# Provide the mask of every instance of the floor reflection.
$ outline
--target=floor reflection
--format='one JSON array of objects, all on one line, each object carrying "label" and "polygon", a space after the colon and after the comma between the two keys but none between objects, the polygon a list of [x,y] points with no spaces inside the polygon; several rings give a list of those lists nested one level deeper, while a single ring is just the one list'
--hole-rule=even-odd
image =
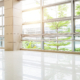
[{"label": "floor reflection", "polygon": [[16,51],[12,52],[14,51],[8,52],[0,51],[0,80],[80,80],[80,55],[69,54],[49,53],[42,52],[26,51]]},{"label": "floor reflection", "polygon": [[42,53],[38,52],[40,53],[35,52],[29,53],[24,52],[23,57],[23,80],[80,80],[80,55],[66,54],[60,54],[46,53]]},{"label": "floor reflection", "polygon": [[3,73],[4,75],[4,71],[3,67],[4,63],[3,64],[3,59],[4,55],[3,57],[4,53],[3,55],[4,51],[5,50],[0,50],[0,80],[3,80],[4,78]]},{"label": "floor reflection", "polygon": [[54,55],[50,54],[52,55],[47,54],[43,54],[45,55],[44,59],[45,73],[45,80],[72,80],[72,58],[71,60],[72,56],[68,55],[64,54],[66,55],[61,54],[63,55],[56,54]]},{"label": "floor reflection", "polygon": [[24,77],[23,75],[23,80],[41,80],[41,53],[37,53],[39,54],[35,53],[34,54],[32,53],[26,53],[26,51],[23,55],[23,73]]}]

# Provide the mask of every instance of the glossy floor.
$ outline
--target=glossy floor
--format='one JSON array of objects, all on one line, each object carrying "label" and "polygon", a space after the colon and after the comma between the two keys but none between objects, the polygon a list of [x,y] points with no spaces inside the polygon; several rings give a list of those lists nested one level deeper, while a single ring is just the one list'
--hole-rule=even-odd
[{"label": "glossy floor", "polygon": [[6,51],[0,50],[0,80],[80,80],[80,55],[68,54],[52,53],[41,52],[27,51]]}]

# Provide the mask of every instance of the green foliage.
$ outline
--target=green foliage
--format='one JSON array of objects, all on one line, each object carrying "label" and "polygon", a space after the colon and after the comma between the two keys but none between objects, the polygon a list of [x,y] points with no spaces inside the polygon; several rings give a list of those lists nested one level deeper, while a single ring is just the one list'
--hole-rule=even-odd
[{"label": "green foliage", "polygon": [[69,49],[65,48],[61,48],[58,50],[63,51],[72,51]]},{"label": "green foliage", "polygon": [[76,6],[76,15],[80,15],[80,0],[79,2]]},{"label": "green foliage", "polygon": [[[47,23],[52,30],[56,29],[60,29],[62,27],[67,27],[67,25],[71,22],[69,21],[61,21],[57,22]],[[68,6],[65,4],[63,5],[59,5],[58,8],[58,16],[59,18],[67,16],[66,15],[66,11]],[[48,19],[52,19],[52,18],[48,13],[46,9],[44,9],[44,16],[48,17],[46,18]]]},{"label": "green foliage", "polygon": [[40,44],[40,42],[36,42],[32,41],[28,42],[30,41],[23,41],[22,45],[23,43],[23,48],[32,49],[41,49],[35,45],[37,44],[35,43]]},{"label": "green foliage", "polygon": [[76,32],[80,32],[80,29],[77,29]]},{"label": "green foliage", "polygon": [[[67,31],[57,31],[63,27],[67,27],[68,25],[69,23],[70,25],[70,21],[59,21],[55,22],[47,23],[48,27],[52,30],[56,30],[57,33],[65,33],[70,32],[70,28],[67,29]],[[56,42],[54,41],[50,41],[46,43],[45,44],[45,49],[54,50],[58,50],[69,51],[71,51],[65,48],[58,49],[59,46],[66,46],[70,44],[70,42],[60,41]],[[68,6],[65,4],[63,5],[59,5],[58,8],[58,18],[65,17],[66,17],[66,11]],[[47,19],[52,19],[52,18],[48,13],[46,9],[45,10],[44,12],[46,13],[43,15],[47,17]],[[72,38],[70,37],[64,38],[58,39],[58,38],[57,36],[57,40],[70,40]],[[52,47],[56,46],[58,47],[56,48],[52,48]]]},{"label": "green foliage", "polygon": [[75,48],[75,51],[80,51],[80,48]]},{"label": "green foliage", "polygon": [[[56,51],[57,49],[58,48],[53,48],[50,46],[45,46],[44,49],[47,50],[52,50]],[[61,51],[72,51],[72,50],[65,48],[61,48],[57,50]]]},{"label": "green foliage", "polygon": [[66,15],[67,7],[69,7],[65,4],[61,5],[59,5],[58,8],[58,16],[59,18],[67,16]]},{"label": "green foliage", "polygon": [[71,22],[69,21],[61,21],[57,22],[47,23],[49,25],[50,29],[54,30],[55,28],[56,30],[56,32],[58,28],[59,29],[62,27],[67,27],[67,25]]},{"label": "green foliage", "polygon": [[66,31],[60,31],[57,33],[70,33],[71,32],[70,28],[67,28]]},{"label": "green foliage", "polygon": [[52,19],[52,18],[48,13],[47,9],[44,9],[44,16],[48,17],[46,18],[48,19]]},{"label": "green foliage", "polygon": [[[47,50],[54,50],[67,51],[72,51],[69,49],[65,48],[65,46],[70,45],[70,42],[62,41],[64,42],[60,41],[56,42],[54,41],[50,41],[46,43],[45,41],[44,45],[44,49]],[[67,30],[61,31],[57,31],[60,29],[62,29],[62,27],[67,27],[70,23],[70,21],[59,21],[55,22],[47,23],[48,27],[52,30],[56,30],[57,33],[69,33],[71,31],[69,27]],[[58,8],[58,18],[66,17],[66,12],[68,7],[65,3],[64,5],[59,5]],[[37,44],[35,43],[39,44],[41,44],[33,41],[28,42],[30,41],[23,41],[23,46],[24,48],[33,49],[41,49],[35,45]],[[47,10],[48,9],[44,9],[44,16],[48,19],[52,19],[54,18],[50,16]],[[80,15],[80,2],[79,2],[76,7],[76,15]],[[59,39],[57,36],[57,40],[69,40],[71,39],[71,37],[63,38]],[[76,48],[75,51],[80,51],[80,48]],[[76,32],[80,32],[80,29],[77,29]],[[64,46],[64,48],[58,48],[59,47],[61,46]],[[57,48],[55,48],[56,46]]]},{"label": "green foliage", "polygon": [[66,37],[68,38],[63,38],[57,40],[70,40],[72,38],[70,37]]},{"label": "green foliage", "polygon": [[48,46],[59,46],[57,47],[61,46],[65,46],[70,44],[70,42],[64,42],[66,41],[61,42],[63,41],[56,43],[58,42],[49,41],[48,43],[44,43]]},{"label": "green foliage", "polygon": [[56,52],[57,48],[52,48],[48,46],[45,46],[44,49],[47,50],[55,50]]}]

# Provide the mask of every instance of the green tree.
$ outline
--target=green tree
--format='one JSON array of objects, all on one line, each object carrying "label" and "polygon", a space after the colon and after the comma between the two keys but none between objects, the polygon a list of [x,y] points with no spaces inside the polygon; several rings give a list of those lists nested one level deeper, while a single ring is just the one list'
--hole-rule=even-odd
[{"label": "green tree", "polygon": [[[70,28],[67,28],[67,30],[61,31],[58,30],[61,29],[63,27],[67,27],[70,23],[70,21],[56,21],[58,22],[46,23],[48,24],[50,29],[52,30],[56,30],[57,33],[67,33],[71,31]],[[52,50],[59,50],[68,51],[72,51],[68,49],[64,47],[65,48],[61,48],[59,49],[60,46],[65,46],[70,45],[70,42],[64,42],[66,41],[61,42],[57,41],[58,42],[52,41],[47,42],[49,43],[43,43],[46,45],[45,48],[45,49],[49,50],[47,49]],[[57,11],[58,9],[58,15],[55,16],[58,16],[58,18],[66,17],[66,12],[68,8],[69,7],[65,4],[63,5],[59,5]],[[34,46],[38,47],[35,45],[36,43],[25,41],[25,45],[24,43],[26,49],[27,48],[32,48],[30,49],[34,48],[36,48],[32,46],[34,43]],[[48,19],[52,19],[53,17],[49,15],[48,11],[45,9],[44,10],[44,16]],[[76,15],[80,15],[80,1],[76,6]],[[70,40],[71,38],[72,37],[63,38],[59,38],[57,35],[57,40]],[[75,51],[80,51],[80,48],[77,49],[76,47]],[[57,46],[57,48],[53,48],[50,46]],[[80,32],[80,29],[77,29],[76,32]]]},{"label": "green tree", "polygon": [[76,15],[80,15],[80,0],[76,5]]},{"label": "green tree", "polygon": [[[76,16],[80,15],[80,0],[76,5],[76,14],[75,12]],[[76,29],[76,32],[80,32],[80,29]]]},{"label": "green tree", "polygon": [[40,43],[40,42],[28,41],[23,41],[22,46],[23,44],[23,48],[32,49],[40,49],[38,45],[37,47],[36,43],[37,44],[39,45]]},{"label": "green tree", "polygon": [[[80,0],[76,5],[76,16],[80,15]],[[75,48],[75,51],[80,51],[80,46],[79,48]],[[76,32],[80,32],[80,29],[76,29],[75,33]]]},{"label": "green tree", "polygon": [[[57,50],[64,50],[65,51],[67,50],[68,51],[68,49],[64,48],[59,49],[60,46],[65,46],[70,44],[70,42],[60,41],[59,43],[58,40],[70,40],[71,39],[71,37],[67,37],[67,38],[60,38],[57,36],[57,42],[52,42],[51,40],[49,43],[45,43],[45,45],[47,45],[47,46],[45,46],[45,49],[48,49],[49,48],[50,50],[56,50],[56,48],[51,48],[51,47],[49,47],[49,46],[57,46]],[[67,33],[67,32],[70,32],[70,28],[69,27],[67,31],[64,30],[64,31],[59,31],[59,29],[61,29],[62,27],[67,27],[70,24],[70,21],[57,21],[57,22],[47,23],[49,25],[49,27],[51,30],[56,30],[57,33],[57,35],[58,33]],[[58,16],[58,18],[61,18],[61,17],[66,17],[66,13],[65,12],[67,11],[68,8],[67,7],[68,7],[65,3],[64,5],[59,5],[57,10],[58,10],[58,15],[55,15]],[[44,15],[47,19],[52,19],[52,17],[48,14],[47,10],[45,9]],[[48,46],[48,47],[47,47]]]}]

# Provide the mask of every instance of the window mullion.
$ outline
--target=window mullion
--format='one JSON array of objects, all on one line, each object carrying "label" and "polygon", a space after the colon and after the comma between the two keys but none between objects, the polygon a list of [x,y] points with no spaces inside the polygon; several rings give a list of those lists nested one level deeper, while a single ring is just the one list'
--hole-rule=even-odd
[{"label": "window mullion", "polygon": [[41,49],[44,50],[44,40],[43,42],[44,39],[44,35],[43,37],[44,32],[44,28],[43,17],[43,9],[42,4],[43,6],[43,0],[41,0],[41,9],[40,7],[41,11],[41,41],[42,39],[41,44]]},{"label": "window mullion", "polygon": [[[3,15],[2,17],[2,37],[3,35]],[[2,39],[1,43],[2,41],[2,48],[3,46],[3,36]],[[3,14],[3,6],[2,8],[2,16]]]},{"label": "window mullion", "polygon": [[[75,32],[75,22],[74,18],[75,14],[75,7],[74,0],[71,0],[71,16],[72,14],[71,18],[72,28],[71,26],[72,33],[76,33]],[[75,40],[74,42],[75,38],[74,34],[72,36],[72,51],[75,51]]]}]

